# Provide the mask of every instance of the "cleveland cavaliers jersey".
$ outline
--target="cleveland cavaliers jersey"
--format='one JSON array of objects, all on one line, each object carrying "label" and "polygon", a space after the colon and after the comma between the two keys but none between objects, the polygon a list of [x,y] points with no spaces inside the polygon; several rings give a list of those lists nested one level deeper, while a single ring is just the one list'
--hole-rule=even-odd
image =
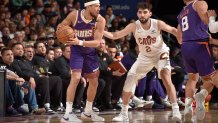
[{"label": "cleveland cavaliers jersey", "polygon": [[[84,17],[84,10],[79,10],[77,13],[77,17],[74,25],[72,25],[72,27],[75,31],[75,35],[79,40],[83,40],[87,41],[94,40],[94,33],[96,25],[96,20],[87,21]],[[88,53],[89,53],[96,49],[95,48],[79,46],[80,45],[73,45],[72,48],[72,50],[78,50],[79,52],[87,54]]]},{"label": "cleveland cavaliers jersey", "polygon": [[193,5],[196,2],[193,2],[191,3],[185,7],[183,9],[180,13],[177,18],[180,26],[181,27],[182,35],[182,41],[185,42],[189,41],[188,42],[192,41],[193,42],[200,41],[200,39],[204,39],[209,38],[208,29],[208,25],[204,24],[204,23],[200,18],[197,12],[194,10]]},{"label": "cleveland cavaliers jersey", "polygon": [[146,56],[155,56],[164,51],[167,52],[169,51],[169,49],[165,43],[163,42],[161,33],[160,32],[158,29],[158,24],[156,19],[152,19],[152,18],[150,19],[151,23],[150,29],[147,30],[143,29],[139,20],[138,20],[134,23],[136,24],[135,37],[137,44],[138,44],[140,53],[141,53]]}]

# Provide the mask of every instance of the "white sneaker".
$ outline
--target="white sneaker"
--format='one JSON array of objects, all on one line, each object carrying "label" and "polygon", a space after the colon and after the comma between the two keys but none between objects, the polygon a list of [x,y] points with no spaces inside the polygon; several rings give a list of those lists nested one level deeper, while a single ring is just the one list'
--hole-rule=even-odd
[{"label": "white sneaker", "polygon": [[152,107],[154,103],[154,101],[150,101],[140,100],[141,101],[136,103],[135,101],[135,105],[137,105],[134,107],[138,108],[142,108],[143,107],[148,108],[152,108]]},{"label": "white sneaker", "polygon": [[128,115],[125,114],[121,112],[120,114],[112,119],[113,122],[129,122],[129,120]]},{"label": "white sneaker", "polygon": [[177,102],[179,106],[185,107],[185,103],[179,99],[178,98]]},{"label": "white sneaker", "polygon": [[141,100],[138,102],[134,101],[135,105],[136,108],[140,108],[144,107],[146,101],[145,100]]},{"label": "white sneaker", "polygon": [[172,106],[172,105],[168,100],[166,101],[163,100],[161,103],[167,108],[171,108]]},{"label": "white sneaker", "polygon": [[205,116],[205,112],[206,112],[204,104],[205,104],[205,98],[203,94],[199,93],[198,92],[195,96],[196,104],[196,116],[197,120],[203,120]]},{"label": "white sneaker", "polygon": [[96,107],[94,107],[92,108],[94,112],[99,112],[100,110]]},{"label": "white sneaker", "polygon": [[82,119],[81,121],[75,114],[71,112],[72,113],[66,114],[61,118],[61,123],[73,122],[78,123],[82,123]]},{"label": "white sneaker", "polygon": [[184,122],[193,122],[192,118],[193,114],[193,110],[192,105],[186,105],[184,111]]},{"label": "white sneaker", "polygon": [[172,111],[172,120],[176,122],[181,122],[181,118],[182,118],[181,114],[179,110],[179,108],[174,108]]},{"label": "white sneaker", "polygon": [[81,117],[83,119],[96,122],[103,122],[106,120],[104,118],[99,116],[92,111],[93,112],[89,113],[82,112]]}]

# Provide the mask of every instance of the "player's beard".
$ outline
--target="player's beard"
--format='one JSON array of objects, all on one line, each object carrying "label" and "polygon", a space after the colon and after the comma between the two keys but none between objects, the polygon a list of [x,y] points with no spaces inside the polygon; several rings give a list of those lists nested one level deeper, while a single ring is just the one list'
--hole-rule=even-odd
[{"label": "player's beard", "polygon": [[147,23],[149,19],[139,19],[139,21],[143,24]]},{"label": "player's beard", "polygon": [[98,16],[98,14],[96,15],[91,12],[90,11],[90,16],[91,14],[92,18],[96,20]]}]

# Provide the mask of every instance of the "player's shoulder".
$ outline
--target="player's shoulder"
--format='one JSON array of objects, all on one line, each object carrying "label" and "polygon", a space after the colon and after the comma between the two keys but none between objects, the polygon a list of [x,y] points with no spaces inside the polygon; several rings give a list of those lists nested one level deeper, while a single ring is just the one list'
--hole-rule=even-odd
[{"label": "player's shoulder", "polygon": [[78,15],[79,10],[74,10],[72,11],[68,14],[68,15],[72,17],[74,17]]},{"label": "player's shoulder", "polygon": [[207,2],[203,0],[198,0],[194,2],[194,6],[197,7],[202,7],[207,6]]},{"label": "player's shoulder", "polygon": [[194,3],[202,4],[206,4],[208,3],[204,0],[196,0],[198,1],[194,1]]},{"label": "player's shoulder", "polygon": [[106,21],[104,17],[103,17],[99,14],[96,20],[97,22],[101,23],[105,23]]}]

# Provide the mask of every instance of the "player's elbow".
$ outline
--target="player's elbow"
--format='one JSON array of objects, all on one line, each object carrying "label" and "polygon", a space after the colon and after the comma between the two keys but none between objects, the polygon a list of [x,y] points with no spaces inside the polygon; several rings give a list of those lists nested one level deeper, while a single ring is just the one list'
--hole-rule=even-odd
[{"label": "player's elbow", "polygon": [[98,41],[97,40],[94,47],[99,47],[100,46],[100,42]]}]

